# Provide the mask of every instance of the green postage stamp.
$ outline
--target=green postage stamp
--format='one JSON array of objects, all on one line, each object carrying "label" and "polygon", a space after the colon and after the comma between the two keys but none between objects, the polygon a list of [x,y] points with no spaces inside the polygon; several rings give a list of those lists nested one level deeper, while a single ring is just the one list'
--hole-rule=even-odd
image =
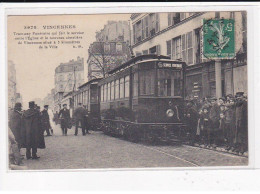
[{"label": "green postage stamp", "polygon": [[203,43],[204,57],[214,59],[221,59],[234,58],[235,56],[235,46],[234,19],[212,19],[208,20],[204,19],[203,22]]}]

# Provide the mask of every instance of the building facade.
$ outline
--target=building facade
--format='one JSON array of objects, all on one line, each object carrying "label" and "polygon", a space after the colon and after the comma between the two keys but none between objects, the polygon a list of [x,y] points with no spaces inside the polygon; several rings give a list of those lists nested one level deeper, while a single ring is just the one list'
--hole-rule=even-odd
[{"label": "building facade", "polygon": [[54,111],[59,110],[61,107],[61,101],[63,98],[63,96],[72,91],[76,91],[78,87],[84,83],[84,59],[79,57],[77,57],[77,61],[73,59],[66,63],[61,63],[55,70],[55,84],[54,105]]},{"label": "building facade", "polygon": [[8,108],[13,108],[16,102],[17,94],[16,96],[17,91],[16,74],[16,70],[15,65],[12,60],[11,62],[9,59],[8,64]]},{"label": "building facade", "polygon": [[97,78],[101,78],[105,76],[105,75],[108,71],[125,62],[130,58],[130,52],[128,44],[126,42],[118,41],[112,41],[108,42],[95,42],[90,45],[89,50],[89,56],[87,61],[88,67],[88,80],[91,80]]},{"label": "building facade", "polygon": [[151,54],[166,55],[175,60],[181,60],[187,62],[186,83],[186,94],[191,97],[199,97],[216,96],[215,71],[215,60],[205,59],[202,53],[202,49],[203,45],[202,40],[202,31],[203,19],[212,19],[217,18],[234,19],[235,23],[235,48],[236,56],[234,59],[226,60],[222,60],[222,95],[234,94],[237,92],[243,92],[247,93],[247,51],[246,47],[247,43],[247,22],[246,12],[190,12],[188,13],[180,12],[174,13],[156,13],[132,14],[131,17],[133,28],[133,34],[132,45],[133,51],[136,56],[143,54]]},{"label": "building facade", "polygon": [[88,80],[92,80],[92,79],[104,77],[106,72],[123,63],[130,58],[130,50],[129,46],[130,40],[130,26],[128,21],[108,21],[108,22],[103,29],[96,33],[96,41],[91,44],[88,50],[88,58],[87,62],[88,66]]},{"label": "building facade", "polygon": [[108,21],[108,22],[104,27],[103,29],[97,32],[96,33],[96,41],[104,42],[107,41],[124,41],[127,43],[129,43],[130,39],[130,26],[128,22],[129,21]]}]

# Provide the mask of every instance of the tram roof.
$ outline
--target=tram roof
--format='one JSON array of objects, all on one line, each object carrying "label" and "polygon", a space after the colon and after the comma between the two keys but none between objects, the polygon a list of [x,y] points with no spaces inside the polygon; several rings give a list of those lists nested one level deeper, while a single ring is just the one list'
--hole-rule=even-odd
[{"label": "tram roof", "polygon": [[155,59],[153,60],[158,59],[166,59],[170,60],[170,57],[163,55],[150,54],[146,55],[141,55],[133,58],[124,63],[108,72],[110,74],[112,74],[117,71],[128,66],[133,63],[137,62],[138,61],[150,60]]},{"label": "tram roof", "polygon": [[103,78],[96,78],[94,79],[93,79],[83,84],[78,87],[80,89],[85,86],[90,84],[96,81],[98,81],[102,79]]}]

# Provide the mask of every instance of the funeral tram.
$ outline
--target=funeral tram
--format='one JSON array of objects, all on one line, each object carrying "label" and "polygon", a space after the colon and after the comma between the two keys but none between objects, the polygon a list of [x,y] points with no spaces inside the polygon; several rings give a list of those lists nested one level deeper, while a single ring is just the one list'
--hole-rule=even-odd
[{"label": "funeral tram", "polygon": [[185,126],[183,117],[184,113],[185,81],[185,73],[186,63],[181,61],[171,60],[166,56],[149,54],[151,55],[143,55],[135,57],[123,64],[110,71],[106,77],[98,81],[99,94],[99,103],[101,124],[101,128],[105,134],[113,134],[132,141],[136,141],[144,140],[149,142],[162,141],[170,141],[175,137],[179,138]]}]

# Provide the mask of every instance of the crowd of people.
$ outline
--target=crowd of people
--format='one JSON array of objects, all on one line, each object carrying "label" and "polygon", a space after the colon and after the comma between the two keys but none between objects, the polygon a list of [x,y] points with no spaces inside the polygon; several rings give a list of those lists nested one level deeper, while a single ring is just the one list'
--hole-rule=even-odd
[{"label": "crowd of people", "polygon": [[186,99],[186,107],[184,115],[189,133],[190,140],[190,144],[199,144],[199,146],[209,148],[224,147],[227,151],[231,151],[241,155],[248,150],[248,135],[247,96],[243,92],[239,92],[234,96],[228,95],[224,98],[204,98],[203,100],[191,99]]},{"label": "crowd of people", "polygon": [[45,144],[44,134],[46,131],[46,136],[52,136],[54,127],[54,125],[60,123],[62,132],[62,135],[67,136],[67,132],[72,126],[72,120],[75,120],[75,136],[79,135],[78,134],[78,128],[81,127],[82,129],[82,135],[89,134],[88,129],[88,112],[86,108],[80,102],[78,107],[76,108],[73,114],[73,119],[71,118],[69,109],[67,108],[67,104],[63,104],[63,108],[57,113],[53,114],[48,105],[44,105],[44,109],[41,111],[39,106],[32,100],[29,104],[29,110],[22,110],[22,103],[16,103],[13,109],[9,110],[9,129],[8,133],[9,137],[9,161],[12,166],[18,165],[22,165],[22,161],[23,157],[20,153],[21,148],[26,148],[26,158],[36,160],[40,158],[37,154],[37,149],[43,149],[46,147]]}]

